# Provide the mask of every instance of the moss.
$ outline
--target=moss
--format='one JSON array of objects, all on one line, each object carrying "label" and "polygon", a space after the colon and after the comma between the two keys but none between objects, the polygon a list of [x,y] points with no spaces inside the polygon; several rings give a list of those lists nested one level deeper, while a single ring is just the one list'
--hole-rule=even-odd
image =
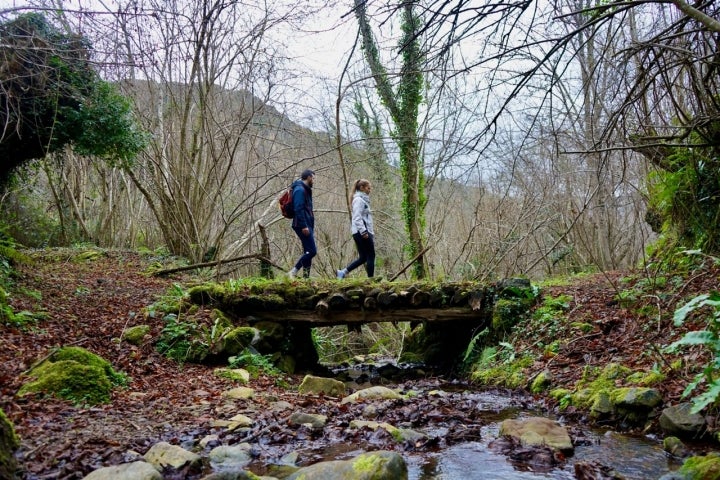
[{"label": "moss", "polygon": [[549,372],[543,371],[538,374],[532,382],[530,386],[531,392],[537,394],[548,389],[551,383],[551,380]]},{"label": "moss", "polygon": [[[359,456],[352,464],[353,471],[359,473],[365,473],[372,472],[378,469],[378,465],[382,460],[380,457],[370,454]],[[396,429],[396,433],[400,433]]]},{"label": "moss", "polygon": [[188,296],[193,303],[200,304],[209,304],[214,302],[221,301],[225,298],[226,292],[222,285],[215,283],[207,283],[199,285],[193,287],[188,290]]},{"label": "moss", "polygon": [[493,309],[491,326],[493,330],[503,332],[508,331],[529,312],[528,302],[523,299],[508,299],[504,298],[496,301]]},{"label": "moss", "polygon": [[70,361],[74,361],[80,364],[98,368],[102,370],[111,382],[116,385],[123,385],[127,383],[127,378],[125,374],[115,371],[110,362],[95,354],[83,348],[74,346],[62,347],[48,357],[48,362]]},{"label": "moss", "polygon": [[583,333],[586,334],[590,332],[594,329],[594,326],[588,323],[582,322],[571,322],[571,327],[579,330]]},{"label": "moss", "polygon": [[527,384],[527,379],[524,370],[534,362],[531,357],[524,357],[509,363],[501,363],[489,368],[476,368],[471,374],[471,379],[483,385],[505,387],[514,389],[519,388]]},{"label": "moss", "polygon": [[79,262],[92,261],[97,260],[97,259],[107,255],[107,253],[102,251],[96,250],[88,250],[79,253],[75,256],[74,260]]},{"label": "moss", "polygon": [[55,362],[45,362],[38,368],[30,372],[31,377],[37,375],[36,379],[23,385],[17,394],[21,396],[30,393],[45,393],[67,399],[76,403],[85,403],[92,405],[109,402],[112,385],[104,369],[95,365],[85,365],[73,360],[63,360]]},{"label": "moss", "polygon": [[18,449],[20,445],[20,441],[15,432],[13,425],[7,417],[2,409],[0,409],[0,478],[7,479],[16,479],[17,463],[13,455],[14,451]]},{"label": "moss", "polygon": [[258,335],[258,330],[254,328],[245,326],[243,327],[238,327],[231,330],[224,336],[224,351],[229,355],[237,355],[252,344],[252,343]]},{"label": "moss", "polygon": [[713,452],[705,456],[696,456],[688,458],[680,468],[678,472],[686,478],[690,480],[720,480],[720,454]]},{"label": "moss", "polygon": [[643,386],[651,386],[659,384],[665,380],[667,376],[660,372],[654,371],[648,372],[636,372],[627,377],[627,382],[634,385]]},{"label": "moss", "polygon": [[146,325],[137,325],[131,327],[124,331],[122,336],[122,340],[126,341],[131,344],[136,345],[140,345],[144,339],[144,338],[150,331],[150,326]]}]

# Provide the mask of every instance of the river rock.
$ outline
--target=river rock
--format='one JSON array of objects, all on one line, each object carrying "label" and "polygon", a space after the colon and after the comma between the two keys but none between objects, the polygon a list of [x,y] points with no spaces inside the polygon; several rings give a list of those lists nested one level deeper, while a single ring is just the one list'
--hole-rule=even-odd
[{"label": "river rock", "polygon": [[303,467],[293,474],[286,478],[286,480],[316,479],[329,480],[408,480],[407,466],[402,456],[397,453],[388,451],[377,451],[362,454],[352,459],[343,461],[338,460],[318,463],[307,467]]},{"label": "river rock", "polygon": [[698,479],[707,480],[720,480],[720,453],[712,452],[704,456],[694,456],[686,459],[682,466],[676,471],[664,475],[658,480],[694,480]]},{"label": "river rock", "polygon": [[84,480],[162,480],[163,477],[158,470],[149,463],[140,461],[102,468],[94,471],[84,477]]},{"label": "river rock", "polygon": [[346,388],[344,383],[331,378],[318,377],[310,375],[306,375],[303,380],[298,390],[300,394],[313,394],[317,395],[322,394],[335,397],[341,396],[345,394]]},{"label": "river rock", "polygon": [[575,480],[624,480],[624,477],[619,474],[611,467],[602,464],[597,461],[590,460],[592,461],[579,461],[574,464]]},{"label": "river rock", "polygon": [[686,402],[664,408],[659,418],[659,425],[666,434],[686,438],[700,437],[704,432],[705,428],[705,420],[702,415],[695,413],[691,413],[692,404]]},{"label": "river rock", "polygon": [[426,434],[410,429],[399,428],[385,422],[370,421],[362,420],[352,420],[349,427],[358,429],[363,428],[368,428],[374,431],[381,427],[388,432],[396,441],[403,442],[409,442],[414,443],[425,440],[428,438]]},{"label": "river rock", "polygon": [[656,389],[643,387],[630,387],[626,388],[619,388],[613,392],[613,401],[617,409],[638,410],[649,410],[659,406],[662,402],[662,397]]},{"label": "river rock", "polygon": [[687,457],[690,453],[687,448],[680,439],[674,436],[670,436],[663,439],[663,449],[668,453],[676,457]]},{"label": "river rock", "polygon": [[341,400],[341,404],[354,403],[358,401],[384,399],[382,400],[397,399],[403,399],[402,395],[386,387],[380,386],[374,386],[360,390],[346,397]]},{"label": "river rock", "polygon": [[254,389],[247,387],[237,387],[226,391],[222,393],[223,397],[231,399],[243,399],[247,400],[254,397]]},{"label": "river rock", "polygon": [[246,443],[236,445],[224,445],[216,447],[209,453],[208,457],[213,468],[225,470],[240,470],[249,463],[252,459],[250,452],[251,446]]},{"label": "river rock", "polygon": [[530,417],[522,419],[509,419],[502,422],[500,429],[500,435],[507,435],[519,439],[522,445],[545,445],[554,449],[566,452],[572,452],[573,448],[572,441],[566,429],[553,420],[541,417]]},{"label": "river rock", "polygon": [[151,447],[145,454],[144,459],[153,466],[159,470],[161,470],[166,467],[170,467],[175,469],[179,469],[187,465],[194,465],[199,463],[202,458],[198,455],[188,451],[178,446],[172,445],[166,442],[159,442]]},{"label": "river rock", "polygon": [[288,422],[292,425],[298,425],[309,424],[312,429],[323,429],[327,421],[327,416],[319,414],[313,414],[298,412],[294,412],[290,417]]},{"label": "river rock", "polygon": [[258,476],[250,472],[242,470],[244,471],[229,471],[217,472],[207,475],[200,480],[277,480],[277,477],[262,476]]}]

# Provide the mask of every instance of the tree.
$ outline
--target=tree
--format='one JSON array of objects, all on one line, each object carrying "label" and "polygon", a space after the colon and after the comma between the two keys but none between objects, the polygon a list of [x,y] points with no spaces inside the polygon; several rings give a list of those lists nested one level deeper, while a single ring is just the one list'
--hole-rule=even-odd
[{"label": "tree", "polygon": [[144,136],[135,126],[129,102],[117,93],[114,87],[100,79],[90,62],[90,44],[83,36],[63,32],[53,25],[40,13],[28,13],[0,25],[0,158],[0,182],[5,183],[13,170],[27,160],[42,158],[71,144],[80,153],[99,156],[116,161],[130,161],[144,146]]},{"label": "tree", "polygon": [[427,271],[423,247],[424,212],[426,204],[424,168],[419,131],[419,107],[422,99],[423,79],[423,60],[418,33],[421,23],[414,11],[417,2],[411,1],[404,2],[401,12],[401,24],[402,34],[399,46],[402,57],[402,66],[398,78],[397,90],[393,91],[392,80],[381,61],[368,18],[364,0],[355,0],[355,12],[359,25],[363,52],[374,79],[378,95],[390,114],[395,128],[391,135],[399,148],[400,169],[403,193],[402,208],[405,227],[408,237],[408,250],[411,258],[417,257],[414,267],[414,275],[418,278],[424,278]]}]

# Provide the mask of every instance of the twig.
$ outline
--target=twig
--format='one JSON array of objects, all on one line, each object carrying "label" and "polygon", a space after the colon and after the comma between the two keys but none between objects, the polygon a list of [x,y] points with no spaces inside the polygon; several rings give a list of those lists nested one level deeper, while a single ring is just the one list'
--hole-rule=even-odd
[{"label": "twig", "polygon": [[432,247],[432,245],[430,245],[426,247],[420,252],[404,267],[396,274],[391,278],[388,280],[391,282],[393,281],[408,269],[412,264]]}]

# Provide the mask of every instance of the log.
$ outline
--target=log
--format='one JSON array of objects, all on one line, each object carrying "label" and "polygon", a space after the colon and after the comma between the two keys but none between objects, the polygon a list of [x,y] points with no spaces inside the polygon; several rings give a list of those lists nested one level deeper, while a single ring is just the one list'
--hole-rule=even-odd
[{"label": "log", "polygon": [[469,305],[473,311],[481,311],[483,301],[485,296],[484,291],[478,290],[470,292],[468,300]]},{"label": "log", "polygon": [[311,327],[317,327],[343,325],[350,323],[365,323],[398,322],[405,321],[417,323],[434,322],[463,321],[470,325],[477,325],[486,321],[485,317],[467,307],[457,307],[437,309],[429,308],[386,310],[346,310],[339,312],[333,312],[321,313],[320,305],[326,302],[319,301],[315,311],[303,310],[287,310],[254,312],[253,316],[256,321],[265,320],[305,324]]},{"label": "log", "polygon": [[347,308],[348,302],[348,298],[344,294],[340,293],[334,293],[328,298],[327,303],[331,311],[332,310],[341,310]]},{"label": "log", "polygon": [[327,302],[323,300],[321,300],[317,302],[315,309],[317,313],[320,317],[327,317],[330,311],[330,308]]},{"label": "log", "polygon": [[414,307],[418,307],[425,306],[429,305],[430,296],[427,292],[421,291],[417,291],[411,296],[410,304]]},{"label": "log", "polygon": [[257,259],[278,269],[283,270],[282,267],[274,263],[268,258],[260,254],[250,254],[228,259],[200,263],[179,267],[170,268],[156,271],[151,274],[154,276],[161,276],[184,271],[210,267],[215,267],[226,264],[251,259]]},{"label": "log", "polygon": [[388,291],[380,293],[377,297],[377,303],[381,308],[385,307],[389,307],[393,305],[397,301],[398,297],[397,293],[391,292],[386,292]]}]

